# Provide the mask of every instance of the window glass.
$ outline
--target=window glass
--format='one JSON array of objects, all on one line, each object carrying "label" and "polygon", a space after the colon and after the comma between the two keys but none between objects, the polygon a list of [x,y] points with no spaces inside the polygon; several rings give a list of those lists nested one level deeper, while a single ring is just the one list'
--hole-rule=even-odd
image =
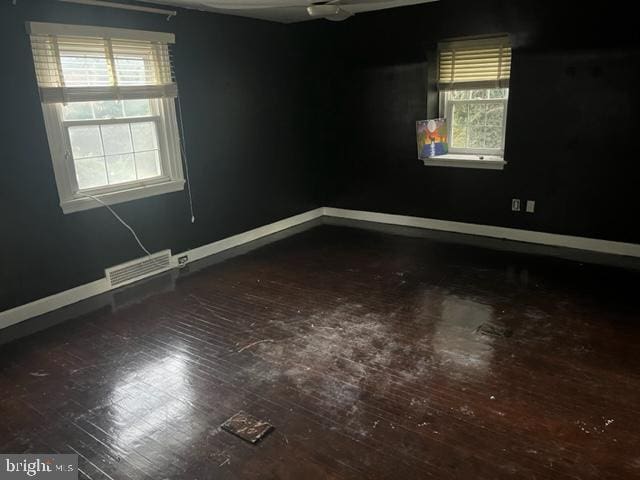
[{"label": "window glass", "polygon": [[95,125],[68,126],[69,137],[76,173],[77,182],[80,189],[93,188],[157,177],[162,175],[157,128],[154,121],[144,122],[114,123]]},{"label": "window glass", "polygon": [[92,125],[90,126],[77,126],[69,128],[69,134],[72,150],[73,158],[82,158],[99,156],[103,155],[102,142],[99,126]]},{"label": "window glass", "polygon": [[502,150],[504,142],[504,122],[508,93],[508,88],[492,89],[454,90],[446,92],[445,101],[448,105],[447,109],[450,113],[450,148],[462,152],[474,153],[472,151],[494,151],[498,152]]},{"label": "window glass", "polygon": [[103,186],[107,184],[107,177],[104,160],[104,157],[91,158],[75,159],[75,167],[78,185],[81,190]]},{"label": "window glass", "polygon": [[135,117],[152,116],[151,100],[147,99],[139,100],[125,100],[121,101],[117,100],[86,102],[74,102],[63,104],[63,120],[67,121],[82,120],[105,119]]},{"label": "window glass", "polygon": [[139,179],[153,178],[161,174],[159,155],[158,150],[151,150],[153,151],[139,152],[135,152],[135,158],[137,173]]},{"label": "window glass", "polygon": [[109,180],[109,184],[115,184],[133,181],[137,179],[134,159],[134,155],[131,153],[120,155],[107,155],[105,158]]}]

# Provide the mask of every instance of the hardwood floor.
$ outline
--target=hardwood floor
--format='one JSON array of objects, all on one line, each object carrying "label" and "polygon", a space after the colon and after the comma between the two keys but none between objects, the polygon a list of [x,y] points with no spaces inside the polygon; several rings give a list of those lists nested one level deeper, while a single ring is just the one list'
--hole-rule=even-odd
[{"label": "hardwood floor", "polygon": [[[405,479],[569,479],[640,478],[640,339],[638,273],[344,228],[323,226],[178,279],[175,289],[114,310],[93,313],[0,347],[0,452],[63,452],[80,454],[81,478],[216,479],[276,478]],[[274,425],[275,430],[255,447],[218,428],[241,409]]]}]

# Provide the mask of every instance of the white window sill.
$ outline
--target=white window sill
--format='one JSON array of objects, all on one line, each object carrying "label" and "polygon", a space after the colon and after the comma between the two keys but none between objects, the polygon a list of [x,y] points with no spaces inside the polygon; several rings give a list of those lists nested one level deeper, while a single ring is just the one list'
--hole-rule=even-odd
[{"label": "white window sill", "polygon": [[492,155],[482,155],[456,154],[447,154],[425,159],[423,161],[425,166],[451,167],[502,170],[507,162],[504,161],[503,157]]},{"label": "white window sill", "polygon": [[[140,199],[148,197],[167,193],[180,191],[184,189],[184,180],[173,180],[165,182],[131,188],[124,190],[93,195],[97,198],[109,205]],[[101,203],[91,198],[78,196],[79,197],[64,201],[60,204],[64,214],[76,212],[95,208],[104,207]]]}]

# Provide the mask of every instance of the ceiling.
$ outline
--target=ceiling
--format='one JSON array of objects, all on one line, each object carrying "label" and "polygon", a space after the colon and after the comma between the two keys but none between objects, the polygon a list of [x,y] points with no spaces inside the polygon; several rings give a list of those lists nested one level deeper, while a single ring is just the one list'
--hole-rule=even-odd
[{"label": "ceiling", "polygon": [[[189,8],[226,14],[243,16],[260,19],[285,23],[291,23],[311,20],[306,10],[307,6],[314,3],[325,3],[314,0],[145,0],[148,2]],[[354,14],[371,11],[430,2],[438,0],[341,0],[340,8]]]}]

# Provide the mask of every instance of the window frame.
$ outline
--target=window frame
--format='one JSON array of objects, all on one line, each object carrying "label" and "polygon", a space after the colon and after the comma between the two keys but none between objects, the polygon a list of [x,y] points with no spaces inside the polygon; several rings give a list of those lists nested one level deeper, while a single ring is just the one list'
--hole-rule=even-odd
[{"label": "window frame", "polygon": [[[453,38],[439,42],[435,56],[438,111],[439,117],[447,120],[448,154],[423,159],[424,166],[473,168],[502,170],[507,163],[504,159],[507,130],[507,124],[510,90],[507,99],[447,100],[448,91],[465,90],[481,90],[499,88],[508,88],[511,74],[512,50],[508,32],[484,36]],[[492,103],[504,103],[501,148],[497,149],[479,148],[452,148],[453,119],[452,112],[455,104],[470,104],[479,102]]]},{"label": "window frame", "polygon": [[[149,99],[160,104],[160,111],[154,116],[72,121],[64,121],[62,115],[62,103],[43,103],[42,106],[57,187],[59,192],[60,206],[65,214],[102,206],[88,195],[94,196],[108,204],[115,204],[171,192],[183,190],[185,182],[183,172],[179,137],[177,127],[177,120],[174,100],[170,98]],[[161,176],[80,190],[78,184],[68,131],[68,125],[80,125],[85,124],[98,125],[124,123],[152,120],[156,122],[161,170]]]},{"label": "window frame", "polygon": [[[64,94],[58,99],[60,86],[39,83],[43,61],[39,56],[40,64],[34,59],[43,116],[60,204],[64,214],[100,207],[103,203],[114,204],[182,190],[185,184],[182,161],[181,141],[177,118],[175,99],[177,89],[174,78],[162,77],[165,81],[147,85],[119,86],[117,81],[111,85],[102,87],[88,86],[72,86],[69,90],[71,99]],[[83,189],[79,189],[68,127],[86,125],[130,124],[137,122],[155,122],[161,175],[155,177]],[[169,45],[175,42],[173,34],[154,32],[75,25],[51,24],[27,22],[27,32],[32,36],[55,36],[98,38],[105,38],[107,62],[111,65],[115,62],[111,48],[111,39],[122,39],[134,42],[150,42],[156,45],[150,48],[166,49],[154,51],[154,60],[167,62],[170,57]],[[150,100],[151,114],[142,116],[126,116],[100,119],[64,120],[63,105],[78,102],[103,101],[121,101],[132,99]],[[162,68],[154,63],[152,68]],[[166,74],[164,70],[160,70],[160,75]],[[53,92],[54,100],[48,94]],[[56,53],[58,61],[62,58]]]},{"label": "window frame", "polygon": [[[455,90],[447,90],[439,92],[439,107],[440,115],[447,119],[447,133],[449,141],[449,154],[454,155],[491,156],[504,158],[504,150],[506,139],[506,130],[508,111],[509,91],[509,87],[502,87],[508,91],[506,98],[496,99],[454,100],[449,100],[447,97],[448,93]],[[501,145],[500,149],[474,148],[458,148],[452,147],[453,119],[452,113],[454,104],[482,104],[503,104],[504,110],[502,126]],[[476,90],[491,90],[491,88],[477,88]]]}]

